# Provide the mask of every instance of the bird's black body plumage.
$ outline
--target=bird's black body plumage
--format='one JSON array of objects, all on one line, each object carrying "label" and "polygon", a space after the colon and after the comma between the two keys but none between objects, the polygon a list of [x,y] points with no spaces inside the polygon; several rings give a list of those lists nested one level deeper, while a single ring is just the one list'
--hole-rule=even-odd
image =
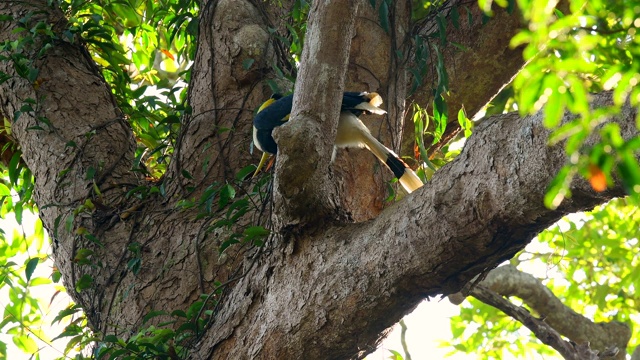
[{"label": "bird's black body plumage", "polygon": [[[254,143],[261,151],[273,154],[277,154],[277,145],[272,136],[273,129],[284,124],[288,120],[292,108],[293,94],[282,96],[278,94],[274,94],[256,115],[253,120],[254,132]],[[374,113],[383,114],[387,112],[377,107],[383,102],[377,93],[357,92],[344,92],[341,107],[341,111],[348,111],[358,116],[364,113]]]},{"label": "bird's black body plumage", "polygon": [[[377,93],[357,92],[343,92],[340,116],[334,150],[335,156],[335,148],[358,147],[366,147],[393,172],[405,189],[411,192],[423,185],[417,176],[401,159],[372,136],[367,128],[358,117],[363,113],[372,114],[386,114],[385,110],[378,108],[382,103],[382,99]],[[282,97],[275,95],[263,104],[253,120],[253,137],[255,146],[265,153],[277,154],[277,145],[272,136],[272,130],[288,121],[292,106],[293,94]],[[257,174],[266,159],[265,155],[256,169]]]},{"label": "bird's black body plumage", "polygon": [[277,154],[277,145],[274,140],[272,134],[273,129],[283,124],[288,120],[292,105],[293,94],[285,96],[284,97],[278,94],[274,94],[268,101],[272,102],[271,104],[265,103],[255,117],[253,121],[254,133],[254,143],[261,151],[273,154]]}]

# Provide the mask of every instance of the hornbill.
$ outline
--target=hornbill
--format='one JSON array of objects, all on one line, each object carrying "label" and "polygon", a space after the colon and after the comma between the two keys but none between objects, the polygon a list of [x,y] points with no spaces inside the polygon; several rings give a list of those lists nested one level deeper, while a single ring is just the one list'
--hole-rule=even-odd
[{"label": "hornbill", "polygon": [[[358,117],[361,113],[385,115],[385,110],[378,108],[382,103],[382,98],[376,93],[360,92],[344,92],[332,158],[334,160],[337,148],[364,147],[368,149],[392,171],[406,191],[410,193],[423,185],[420,179],[394,152],[386,147],[370,134],[369,130]],[[256,147],[264,153],[254,175],[259,172],[269,155],[277,153],[277,145],[273,139],[272,132],[274,128],[283,124],[288,121],[292,107],[293,94],[282,97],[276,94],[264,103],[259,109],[253,121],[253,141]]]}]

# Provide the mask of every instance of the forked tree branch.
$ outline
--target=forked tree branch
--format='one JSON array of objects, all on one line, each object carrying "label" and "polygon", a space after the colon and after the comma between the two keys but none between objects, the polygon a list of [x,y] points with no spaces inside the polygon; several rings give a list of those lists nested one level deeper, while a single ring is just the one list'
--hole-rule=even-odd
[{"label": "forked tree branch", "polygon": [[589,343],[576,344],[572,342],[564,340],[560,334],[543,319],[535,318],[529,311],[522,307],[516,305],[482,285],[476,285],[471,290],[470,294],[479,300],[500,310],[509,316],[520,322],[534,333],[535,336],[543,343],[550,346],[558,351],[566,360],[606,359],[615,356],[619,351],[617,346],[600,353],[596,350],[591,350]]},{"label": "forked tree branch", "polygon": [[[505,265],[490,271],[484,279],[477,286],[473,286],[473,281],[461,292],[449,296],[450,301],[455,304],[460,304],[464,298],[463,293],[471,295],[482,301],[503,311],[530,328],[542,342],[553,347],[566,357],[567,350],[565,342],[561,342],[554,334],[568,338],[571,342],[569,353],[577,352],[575,344],[586,345],[589,350],[602,351],[608,349],[620,349],[617,359],[625,359],[625,349],[631,337],[631,330],[627,324],[615,321],[609,322],[595,323],[562,303],[541,281],[529,274],[518,270],[515,266]],[[518,311],[502,308],[508,305],[493,298],[516,296],[521,300],[544,320],[539,320],[524,310],[527,314],[524,318],[518,313],[521,308],[517,307]],[[542,329],[539,333],[528,325]],[[511,307],[516,306],[504,299]]]}]

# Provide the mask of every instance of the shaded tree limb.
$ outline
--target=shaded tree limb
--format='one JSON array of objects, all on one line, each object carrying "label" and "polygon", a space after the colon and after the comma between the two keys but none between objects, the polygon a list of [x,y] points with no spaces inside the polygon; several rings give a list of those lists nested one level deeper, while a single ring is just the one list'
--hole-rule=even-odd
[{"label": "shaded tree limb", "polygon": [[626,354],[626,347],[631,337],[631,331],[628,325],[617,321],[596,323],[565,306],[541,281],[529,274],[518,270],[513,265],[505,265],[491,271],[481,283],[485,287],[505,297],[516,296],[523,300],[525,304],[545,319],[544,321],[565,337],[578,344],[590,343],[592,349],[602,351],[607,348],[616,347],[620,349],[619,359],[624,359]]},{"label": "shaded tree limb", "polygon": [[587,343],[579,344],[563,340],[561,335],[551,326],[545,322],[545,319],[539,319],[533,316],[529,311],[522,307],[513,304],[503,297],[490,290],[483,285],[476,285],[471,290],[470,294],[479,300],[500,310],[509,316],[520,322],[534,333],[535,336],[543,343],[550,346],[558,351],[565,359],[570,360],[604,359],[614,357],[618,352],[618,348],[615,347],[600,354],[597,350],[591,350],[588,341]]},{"label": "shaded tree limb", "polygon": [[[597,351],[608,351],[608,349],[619,349],[618,353],[613,355],[617,359],[624,359],[626,355],[626,348],[631,337],[631,329],[627,324],[615,321],[595,323],[566,306],[539,280],[530,274],[520,271],[514,266],[509,264],[497,268],[489,272],[479,284],[483,289],[504,297],[516,296],[542,318],[545,324],[561,335],[569,339],[575,344],[589,344],[588,348]],[[449,300],[454,304],[458,305],[462,303],[466,294],[474,296],[480,300],[501,310],[504,309],[484,300],[485,294],[475,292],[476,279],[465,286],[462,291],[449,296]],[[564,356],[564,352],[557,348],[557,341],[550,344]]]}]

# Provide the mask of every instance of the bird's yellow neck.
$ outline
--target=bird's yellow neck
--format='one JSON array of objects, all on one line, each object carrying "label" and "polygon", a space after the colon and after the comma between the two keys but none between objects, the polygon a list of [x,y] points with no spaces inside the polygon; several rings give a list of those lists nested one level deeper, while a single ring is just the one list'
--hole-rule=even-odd
[{"label": "bird's yellow neck", "polygon": [[270,98],[262,104],[259,108],[257,112],[261,112],[263,110],[267,107],[273,104],[276,100],[277,99],[271,98]]}]

